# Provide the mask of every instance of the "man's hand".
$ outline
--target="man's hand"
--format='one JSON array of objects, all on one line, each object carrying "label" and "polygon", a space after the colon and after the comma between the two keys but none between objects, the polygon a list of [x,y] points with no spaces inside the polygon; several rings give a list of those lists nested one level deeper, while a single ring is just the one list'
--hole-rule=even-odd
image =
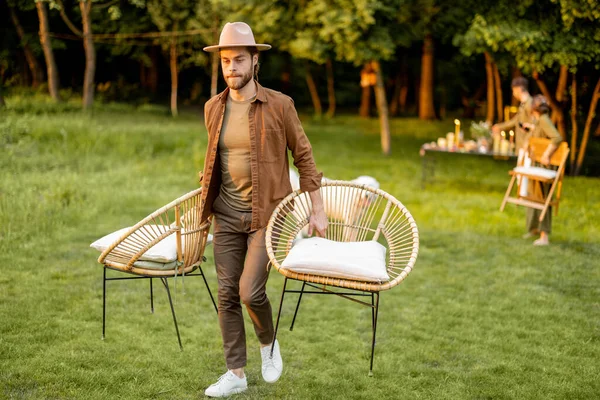
[{"label": "man's hand", "polygon": [[321,237],[325,237],[328,226],[328,221],[324,211],[321,206],[319,209],[313,208],[309,220],[308,236],[312,236],[314,232],[317,236]]},{"label": "man's hand", "polygon": [[317,236],[321,237],[325,237],[328,225],[328,221],[325,213],[322,199],[320,194],[320,190],[316,190],[309,193],[311,199],[312,205],[312,209],[311,214],[309,218],[309,225],[308,232],[309,236],[313,236],[313,231]]},{"label": "man's hand", "polygon": [[523,122],[521,125],[523,126],[523,128],[530,130],[530,131],[535,129],[535,125],[531,123],[527,122]]},{"label": "man's hand", "polygon": [[546,166],[550,164],[550,158],[547,154],[543,154],[540,160],[541,163]]},{"label": "man's hand", "polygon": [[550,159],[551,157],[558,147],[558,146],[555,145],[551,143],[551,145],[550,143],[540,159],[540,162],[544,165],[548,166],[550,163]]}]

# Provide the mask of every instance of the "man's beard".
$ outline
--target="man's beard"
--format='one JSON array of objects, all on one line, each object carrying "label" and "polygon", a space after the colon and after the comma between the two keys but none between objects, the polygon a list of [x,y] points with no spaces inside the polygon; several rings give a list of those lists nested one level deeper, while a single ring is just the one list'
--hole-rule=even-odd
[{"label": "man's beard", "polygon": [[235,90],[239,90],[246,86],[248,83],[252,78],[252,70],[249,71],[241,76],[238,75],[232,78],[236,79],[235,80],[235,82],[230,82],[231,77],[225,80],[227,84],[230,89]]}]

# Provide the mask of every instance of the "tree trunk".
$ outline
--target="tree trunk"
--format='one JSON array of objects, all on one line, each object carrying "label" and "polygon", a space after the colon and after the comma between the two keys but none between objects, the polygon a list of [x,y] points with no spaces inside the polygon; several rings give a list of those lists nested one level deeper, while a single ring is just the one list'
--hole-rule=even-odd
[{"label": "tree trunk", "polygon": [[575,175],[579,175],[584,159],[592,123],[596,113],[596,108],[598,101],[600,97],[600,78],[599,78],[595,88],[593,94],[586,122],[584,129],[583,134],[581,145],[578,153],[577,162],[575,170]]},{"label": "tree trunk", "polygon": [[308,61],[305,66],[305,78],[308,86],[312,101],[314,109],[314,113],[316,117],[322,117],[322,107],[317,88],[311,73]]},{"label": "tree trunk", "polygon": [[0,66],[0,109],[4,108],[6,105],[5,100],[3,96],[4,84],[4,74],[5,70],[4,67]]},{"label": "tree trunk", "polygon": [[39,21],[39,31],[40,43],[43,50],[46,63],[47,71],[48,86],[50,95],[54,101],[60,101],[59,88],[59,83],[57,66],[55,61],[49,33],[49,27],[46,2],[38,1],[35,3],[37,9]]},{"label": "tree trunk", "polygon": [[399,65],[399,71],[394,80],[394,86],[391,99],[389,103],[390,113],[391,116],[397,116],[401,112],[406,112],[406,100],[408,89],[408,81],[406,63],[406,56],[404,55]]},{"label": "tree trunk", "polygon": [[482,82],[475,92],[472,97],[468,97],[466,92],[461,95],[461,102],[463,106],[463,111],[462,118],[474,118],[478,107],[478,104],[480,100],[486,92],[487,87],[485,83]]},{"label": "tree trunk", "polygon": [[151,65],[149,68],[148,81],[149,88],[152,93],[155,94],[157,93],[158,85],[158,66],[159,54],[157,46],[153,46],[150,50]]},{"label": "tree trunk", "polygon": [[400,111],[402,114],[406,113],[407,109],[408,89],[408,73],[406,70],[406,73],[403,73],[403,77],[402,79],[404,83],[402,83],[398,101],[399,101],[399,105]]},{"label": "tree trunk", "polygon": [[363,67],[361,71],[361,100],[359,112],[360,117],[365,118],[370,118],[371,100],[371,88],[369,80],[369,75],[371,72],[371,67],[370,63],[366,63]]},{"label": "tree trunk", "polygon": [[446,86],[443,84],[439,86],[439,118],[442,119],[446,118],[447,112],[447,106],[446,108],[447,100],[447,93]]},{"label": "tree trunk", "polygon": [[12,21],[14,25],[20,40],[26,59],[28,65],[31,72],[32,78],[32,87],[37,87],[44,81],[43,71],[32,50],[27,41],[24,30],[21,24],[14,8],[10,4],[10,2],[7,2]]},{"label": "tree trunk", "polygon": [[372,61],[371,64],[376,76],[376,83],[375,88],[376,102],[380,121],[381,143],[383,154],[388,155],[391,153],[391,141],[389,123],[388,105],[387,102],[385,88],[381,71],[380,65],[378,61]]},{"label": "tree trunk", "polygon": [[96,57],[95,48],[92,36],[92,23],[90,13],[91,12],[92,1],[79,1],[82,18],[83,30],[83,40],[86,62],[84,75],[83,94],[83,108],[86,110],[92,107],[94,100],[94,92],[96,61]]},{"label": "tree trunk", "polygon": [[334,75],[332,62],[329,57],[326,61],[327,82],[328,96],[328,110],[326,116],[329,118],[333,118],[335,114],[336,106],[336,101],[334,81]]},{"label": "tree trunk", "polygon": [[371,102],[371,87],[369,86],[364,86],[363,88],[362,86],[361,99],[361,103],[359,113],[360,117],[365,118],[369,118],[370,116]]},{"label": "tree trunk", "polygon": [[559,78],[557,86],[556,95],[556,100],[561,103],[566,101],[567,97],[567,93],[568,69],[566,66],[562,65],[560,67]]},{"label": "tree trunk", "polygon": [[[571,97],[571,123],[572,125],[570,157],[570,170],[572,175],[574,175],[574,170],[577,151],[577,137],[578,133],[577,118],[577,85],[576,76],[575,72],[572,76]],[[558,89],[557,91],[557,100],[558,98]],[[560,85],[560,79],[559,81],[559,87]]]},{"label": "tree trunk", "polygon": [[292,66],[292,62],[291,55],[287,52],[282,54],[283,58],[283,63],[281,75],[281,92],[285,94],[291,94],[291,88]]},{"label": "tree trunk", "polygon": [[498,67],[496,63],[493,64],[494,80],[495,84],[496,106],[497,114],[499,123],[503,118],[503,96],[501,82],[501,78],[499,72]]},{"label": "tree trunk", "polygon": [[434,57],[434,44],[432,34],[426,34],[424,40],[421,64],[421,76],[419,92],[419,119],[426,120],[435,119],[436,115],[435,114],[433,94]]},{"label": "tree trunk", "polygon": [[[172,116],[177,118],[178,114],[177,98],[178,86],[178,71],[177,48],[177,40],[175,36],[173,36],[170,46],[170,61],[171,83],[171,102],[170,100]],[[178,28],[177,23],[176,22],[173,29],[174,33]]]},{"label": "tree trunk", "polygon": [[564,119],[564,113],[560,104],[557,104],[545,83],[542,79],[537,72],[533,71],[533,76],[537,83],[538,87],[542,93],[547,99],[550,105],[553,114],[557,114],[556,117],[558,122],[557,125],[558,130],[564,140],[566,140],[566,135]]},{"label": "tree trunk", "polygon": [[[558,104],[562,107],[566,101],[567,93],[566,95],[568,76],[568,70],[566,66],[562,65],[561,64],[555,97]],[[559,123],[557,119],[558,115],[554,116],[554,112],[551,119],[555,124]]]},{"label": "tree trunk", "polygon": [[487,103],[486,122],[491,126],[494,122],[494,85],[493,62],[492,58],[488,52],[484,52],[485,60],[486,75],[487,89]]},{"label": "tree trunk", "polygon": [[139,59],[139,65],[140,83],[141,87],[145,89],[148,87],[148,78],[147,69],[143,61]]},{"label": "tree trunk", "polygon": [[393,91],[392,96],[389,103],[389,111],[391,116],[397,116],[399,111],[399,107],[401,88],[401,77],[399,72],[394,81],[394,87]]}]

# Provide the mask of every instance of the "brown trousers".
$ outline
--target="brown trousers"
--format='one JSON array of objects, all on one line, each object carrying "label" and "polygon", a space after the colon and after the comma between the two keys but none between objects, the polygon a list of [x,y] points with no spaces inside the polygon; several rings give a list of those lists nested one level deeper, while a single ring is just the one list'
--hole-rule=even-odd
[{"label": "brown trousers", "polygon": [[269,259],[266,251],[265,238],[266,228],[251,231],[251,213],[235,211],[225,204],[219,196],[213,204],[214,226],[214,235],[213,244],[218,283],[218,312],[227,369],[243,368],[246,364],[246,342],[243,313],[240,301],[244,303],[254,326],[255,332],[261,344],[271,344],[274,333],[271,306],[266,294],[266,285],[269,272],[267,268]]},{"label": "brown trousers", "polygon": [[[539,218],[541,214],[541,210],[529,208],[527,208],[526,215],[526,226],[527,232],[538,231],[546,232],[547,234],[551,234],[552,216],[552,207],[549,207],[542,221],[540,223]],[[550,188],[550,184],[533,184],[531,181],[528,186],[528,195],[542,199],[541,195],[546,196],[549,192]],[[537,192],[541,190],[541,194]]]}]

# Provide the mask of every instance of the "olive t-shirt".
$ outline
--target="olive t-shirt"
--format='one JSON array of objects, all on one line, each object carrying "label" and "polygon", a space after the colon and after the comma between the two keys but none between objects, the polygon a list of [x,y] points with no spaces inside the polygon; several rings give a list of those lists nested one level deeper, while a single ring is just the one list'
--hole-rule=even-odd
[{"label": "olive t-shirt", "polygon": [[248,112],[254,98],[244,101],[235,101],[228,96],[219,142],[220,163],[222,178],[220,196],[227,205],[238,211],[247,212],[251,211],[252,188],[250,148],[249,123]]}]

